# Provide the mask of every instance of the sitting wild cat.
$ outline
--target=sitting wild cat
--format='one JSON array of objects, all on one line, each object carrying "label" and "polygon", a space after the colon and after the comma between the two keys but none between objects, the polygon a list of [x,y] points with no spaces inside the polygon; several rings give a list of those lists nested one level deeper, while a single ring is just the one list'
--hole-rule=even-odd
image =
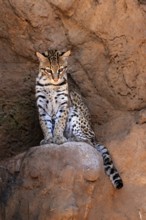
[{"label": "sitting wild cat", "polygon": [[67,61],[70,54],[70,50],[62,54],[56,50],[49,50],[42,54],[38,52],[36,54],[38,58],[40,63],[38,76],[36,80],[36,92],[37,104],[39,115],[40,124],[43,130],[44,138],[40,144],[44,144],[51,143],[61,144],[67,141],[77,141],[86,142],[95,147],[102,157],[106,174],[108,175],[113,184],[115,188],[119,189],[123,187],[123,183],[121,178],[117,170],[114,165],[110,155],[106,147],[97,143],[94,131],[92,130],[90,122],[90,116],[87,108],[82,99],[81,95],[76,89],[69,86],[67,74]]}]

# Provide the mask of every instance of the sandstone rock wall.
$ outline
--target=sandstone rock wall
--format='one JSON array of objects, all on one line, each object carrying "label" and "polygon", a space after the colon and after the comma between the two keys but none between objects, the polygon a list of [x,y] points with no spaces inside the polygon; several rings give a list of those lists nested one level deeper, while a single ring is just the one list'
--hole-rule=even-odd
[{"label": "sandstone rock wall", "polygon": [[0,113],[0,122],[1,126],[0,131],[1,145],[1,157],[13,155],[17,152],[22,151],[30,147],[38,144],[42,135],[38,124],[37,113],[35,105],[34,90],[35,78],[37,74],[38,64],[35,54],[36,50],[41,52],[49,48],[56,48],[61,50],[72,49],[72,54],[70,61],[69,72],[79,86],[92,115],[93,122],[102,125],[127,111],[137,111],[143,109],[146,105],[146,75],[145,71],[146,67],[146,33],[145,29],[146,23],[146,10],[145,1],[131,0],[121,0],[117,1],[111,0],[80,0],[63,1],[49,0],[40,1],[30,0],[22,0],[18,1],[12,0],[0,0],[1,9],[0,24],[0,77],[1,81],[0,94],[1,98]]},{"label": "sandstone rock wall", "polygon": [[[38,145],[42,135],[39,125],[34,95],[35,78],[38,70],[38,63],[35,54],[36,51],[43,51],[49,48],[56,48],[63,51],[71,48],[72,54],[70,58],[68,70],[80,89],[90,110],[94,127],[97,134],[98,139],[108,146],[115,162],[122,175],[125,186],[121,191],[115,191],[106,177],[101,174],[99,182],[98,180],[92,189],[85,183],[81,187],[84,193],[89,193],[87,197],[82,195],[81,200],[78,200],[81,206],[78,210],[84,210],[86,204],[82,203],[84,199],[92,198],[86,217],[89,220],[95,220],[100,219],[109,220],[109,212],[112,220],[138,219],[142,220],[146,219],[145,198],[146,198],[145,191],[146,180],[145,171],[145,147],[146,115],[145,111],[146,103],[146,10],[146,0],[140,0],[53,0],[37,0],[21,0],[17,1],[11,0],[0,0],[1,11],[0,20],[0,129],[0,159],[11,156],[28,149],[34,145]],[[26,195],[22,203],[21,190],[17,190],[10,199],[6,210],[1,206],[1,214],[8,219],[18,217],[20,220],[18,209],[25,211],[24,219],[41,205],[38,201],[35,203],[33,195],[37,195],[38,191],[42,193],[43,208],[44,212],[37,214],[41,216],[47,209],[47,204],[43,195],[47,192],[46,185],[39,191],[40,187],[34,184],[36,176],[30,178],[29,174],[24,178],[29,183],[23,192]],[[17,178],[18,173],[11,173],[10,165],[9,172],[2,175],[8,180],[5,197],[3,202],[7,201],[11,188]],[[66,198],[67,194],[61,194],[61,199],[56,200],[56,205],[64,196],[67,202],[71,197]],[[28,208],[28,198],[33,201],[34,206]],[[80,198],[80,188],[75,189],[79,192],[75,192],[76,198]],[[74,211],[75,219],[81,216],[78,212]],[[0,182],[0,190],[6,187]],[[69,181],[64,173],[65,183]],[[70,214],[63,212],[65,216]],[[67,173],[73,171],[69,169]],[[43,177],[39,178],[44,181]],[[16,171],[20,171],[17,167]]]},{"label": "sandstone rock wall", "polygon": [[[38,69],[38,63],[35,55],[36,51],[43,51],[49,48],[56,48],[63,51],[71,48],[72,54],[70,58],[68,71],[79,87],[90,110],[95,131],[99,140],[107,145],[120,172],[124,182],[124,188],[120,191],[115,191],[106,176],[101,172],[96,182],[81,181],[79,186],[75,177],[75,198],[70,194],[61,194],[61,198],[53,200],[58,191],[58,182],[50,183],[45,170],[52,169],[48,164],[44,162],[44,169],[38,179],[39,166],[36,171],[31,162],[37,160],[33,156],[42,150],[38,148],[31,149],[32,157],[24,153],[13,159],[17,169],[12,170],[12,162],[6,162],[0,164],[0,170],[7,165],[8,172],[1,172],[1,178],[5,179],[6,183],[0,182],[0,193],[5,191],[1,207],[1,219],[11,219],[60,219],[58,213],[62,213],[61,219],[83,219],[83,209],[89,204],[85,218],[89,220],[139,220],[146,220],[145,198],[146,176],[145,148],[146,144],[146,113],[145,109],[146,105],[146,14],[146,0],[140,0],[46,0],[18,0],[0,0],[1,11],[0,20],[0,134],[0,159],[14,155],[24,151],[39,143],[42,137],[41,131],[39,126],[34,94],[35,79]],[[68,180],[65,176],[69,173],[71,177],[73,170],[68,168],[63,175],[61,181],[70,186],[72,178]],[[22,157],[29,165],[25,164],[23,168],[34,170],[33,174],[23,173],[20,166]],[[48,217],[48,197],[51,206],[55,205],[61,209],[55,212],[55,218],[51,210]],[[65,207],[57,203],[63,199],[65,204],[70,204],[70,212],[65,212]],[[46,180],[54,190],[50,197]],[[35,199],[39,192],[41,202]],[[77,200],[79,207],[73,206]],[[17,180],[22,180],[25,175],[24,183]],[[38,212],[38,207],[43,208]],[[64,160],[62,164],[67,160],[62,156]],[[79,176],[83,176],[82,170]],[[55,171],[51,170],[52,176]],[[22,179],[18,178],[21,173]],[[68,192],[72,192],[70,187]],[[45,152],[50,150],[46,148]],[[33,204],[31,207],[30,200]],[[24,215],[20,211],[24,211]]]}]

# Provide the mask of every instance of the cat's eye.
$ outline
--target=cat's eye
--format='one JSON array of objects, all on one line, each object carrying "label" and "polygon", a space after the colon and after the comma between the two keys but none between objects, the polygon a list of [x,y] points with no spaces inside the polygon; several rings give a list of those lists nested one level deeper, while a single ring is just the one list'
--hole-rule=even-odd
[{"label": "cat's eye", "polygon": [[53,73],[51,69],[49,68],[45,68],[44,70],[46,74],[52,75],[51,74]]},{"label": "cat's eye", "polygon": [[50,75],[51,76],[53,72],[52,71],[50,68],[41,68],[42,71],[43,69],[43,74]]},{"label": "cat's eye", "polygon": [[52,70],[51,69],[47,69],[46,72],[52,74]]},{"label": "cat's eye", "polygon": [[61,73],[63,72],[64,68],[65,67],[61,67],[58,72]]}]

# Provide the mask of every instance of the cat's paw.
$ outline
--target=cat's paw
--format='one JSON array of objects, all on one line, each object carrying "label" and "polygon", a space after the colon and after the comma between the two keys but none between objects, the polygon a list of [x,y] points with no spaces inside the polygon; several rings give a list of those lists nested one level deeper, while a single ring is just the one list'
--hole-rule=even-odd
[{"label": "cat's paw", "polygon": [[51,138],[47,139],[45,139],[41,140],[40,145],[43,145],[53,143],[53,139]]},{"label": "cat's paw", "polygon": [[53,143],[58,144],[62,144],[68,141],[67,140],[64,136],[62,136],[56,135],[58,136],[54,136],[53,139]]}]

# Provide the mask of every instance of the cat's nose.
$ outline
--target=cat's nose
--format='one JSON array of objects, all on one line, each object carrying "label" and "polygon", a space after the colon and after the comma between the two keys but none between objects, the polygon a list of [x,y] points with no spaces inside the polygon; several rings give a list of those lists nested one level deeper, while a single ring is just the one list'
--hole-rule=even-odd
[{"label": "cat's nose", "polygon": [[54,78],[54,81],[57,82],[58,80],[58,78]]}]

